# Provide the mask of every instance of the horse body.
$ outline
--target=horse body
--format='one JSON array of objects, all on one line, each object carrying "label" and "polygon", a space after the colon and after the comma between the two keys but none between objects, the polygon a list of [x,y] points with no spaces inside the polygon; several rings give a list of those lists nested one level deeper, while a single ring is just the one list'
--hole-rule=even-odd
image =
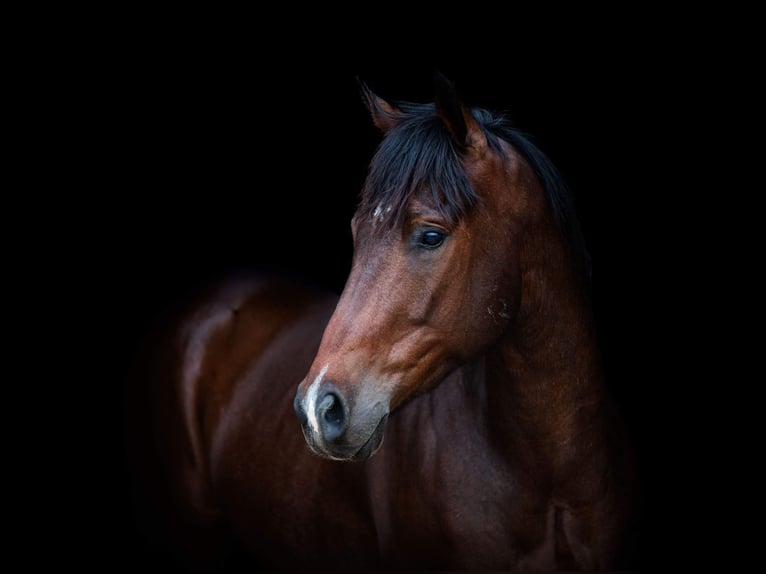
[{"label": "horse body", "polygon": [[[443,125],[476,194],[457,216],[443,209],[444,196],[418,185],[399,207],[375,198],[354,217],[355,253],[351,272],[341,298],[270,279],[224,285],[197,302],[172,329],[151,371],[153,411],[146,417],[148,431],[136,449],[147,477],[163,484],[150,499],[165,509],[161,530],[175,532],[175,545],[197,566],[206,562],[233,536],[262,564],[274,567],[591,568],[620,566],[632,489],[631,459],[617,413],[606,392],[582,270],[541,188],[541,166],[503,139],[488,139],[487,129],[455,103],[448,92],[427,125]],[[407,114],[367,93],[375,124],[387,134],[408,119]]]}]

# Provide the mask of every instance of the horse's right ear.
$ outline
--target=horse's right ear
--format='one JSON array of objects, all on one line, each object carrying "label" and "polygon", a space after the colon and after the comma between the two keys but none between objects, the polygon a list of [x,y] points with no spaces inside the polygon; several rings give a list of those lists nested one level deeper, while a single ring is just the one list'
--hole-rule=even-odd
[{"label": "horse's right ear", "polygon": [[370,112],[374,125],[385,135],[401,121],[402,112],[398,109],[373,93],[367,85],[357,78],[362,96],[367,107]]},{"label": "horse's right ear", "polygon": [[471,153],[480,158],[487,145],[487,142],[481,128],[468,110],[461,102],[457,94],[454,84],[441,73],[437,71],[434,76],[435,88],[435,105],[437,115],[442,121],[454,140],[461,150]]}]

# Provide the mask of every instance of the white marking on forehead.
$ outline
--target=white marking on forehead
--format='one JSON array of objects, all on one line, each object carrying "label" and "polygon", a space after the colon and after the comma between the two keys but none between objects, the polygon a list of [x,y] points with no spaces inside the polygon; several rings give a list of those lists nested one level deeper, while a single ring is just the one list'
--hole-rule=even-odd
[{"label": "white marking on forehead", "polygon": [[383,203],[379,203],[373,211],[372,216],[373,221],[382,217],[383,213],[388,213],[393,209],[390,205],[384,208],[382,204]]},{"label": "white marking on forehead", "polygon": [[318,422],[316,416],[316,402],[318,389],[325,374],[328,368],[328,364],[325,364],[317,376],[311,384],[306,395],[306,411],[309,423],[314,433],[319,433]]}]

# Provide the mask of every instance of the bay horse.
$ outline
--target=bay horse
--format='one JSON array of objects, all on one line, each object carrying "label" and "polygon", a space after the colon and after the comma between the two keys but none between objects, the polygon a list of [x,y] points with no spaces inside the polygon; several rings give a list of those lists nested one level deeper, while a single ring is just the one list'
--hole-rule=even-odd
[{"label": "bay horse", "polygon": [[135,374],[129,422],[139,515],[190,569],[212,570],[226,564],[226,552],[236,544],[260,566],[270,568],[586,569],[623,567],[633,507],[634,467],[628,438],[605,381],[589,295],[589,259],[571,197],[553,163],[501,114],[463,104],[449,79],[438,77],[433,103],[388,102],[360,84],[372,121],[383,136],[369,167],[352,224],[354,250],[350,274],[340,296],[274,276],[232,279],[208,288],[149,346],[152,355]]}]

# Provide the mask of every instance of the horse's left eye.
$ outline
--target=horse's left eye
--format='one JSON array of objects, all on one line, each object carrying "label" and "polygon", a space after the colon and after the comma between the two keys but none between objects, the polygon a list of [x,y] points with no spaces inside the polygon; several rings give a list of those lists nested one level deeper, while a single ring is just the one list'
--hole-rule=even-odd
[{"label": "horse's left eye", "polygon": [[417,236],[417,242],[419,246],[429,249],[434,249],[440,246],[444,241],[446,234],[440,230],[432,229],[425,229]]}]

